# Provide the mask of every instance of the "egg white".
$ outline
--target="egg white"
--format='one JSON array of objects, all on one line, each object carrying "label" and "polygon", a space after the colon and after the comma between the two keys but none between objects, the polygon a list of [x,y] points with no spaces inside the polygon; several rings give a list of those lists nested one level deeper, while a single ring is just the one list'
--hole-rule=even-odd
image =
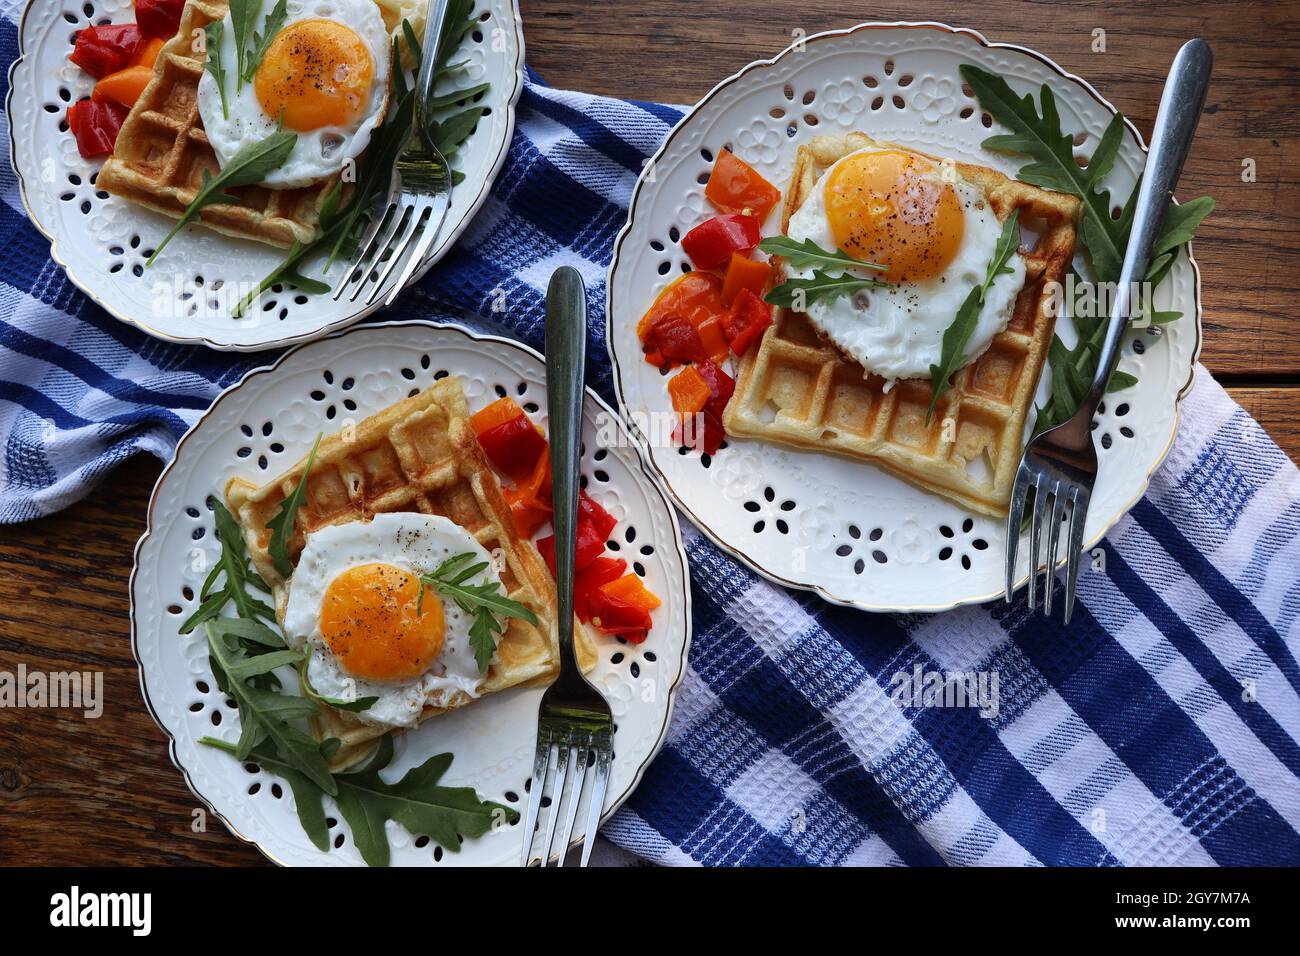
[{"label": "egg white", "polygon": [[428,590],[423,600],[442,600],[445,622],[443,650],[427,672],[414,680],[386,682],[361,679],[346,672],[330,648],[320,628],[320,610],[329,584],[347,568],[373,563],[385,563],[418,575],[431,572],[448,558],[468,551],[491,566],[473,581],[500,581],[487,551],[466,530],[445,517],[413,513],[381,513],[368,522],[355,522],[326,527],[309,534],[290,581],[284,624],[286,642],[296,650],[310,649],[306,673],[313,689],[320,695],[347,701],[374,696],[379,698],[370,708],[355,715],[365,722],[391,727],[413,727],[424,705],[441,706],[458,690],[477,698],[485,676],[479,671],[469,639],[472,616]]},{"label": "egg white", "polygon": [[[899,378],[930,378],[930,366],[941,361],[943,336],[972,287],[983,280],[1002,228],[980,190],[958,176],[953,183],[964,217],[963,237],[953,260],[941,275],[923,280],[894,283],[888,288],[866,290],[854,296],[808,302],[805,312],[811,321],[842,351],[890,383]],[[1006,328],[1025,277],[1025,261],[1017,251],[1006,265],[1011,271],[996,278],[989,289],[965,353],[972,361],[986,350],[994,337]],[[824,175],[790,220],[786,235],[798,242],[809,239],[828,251],[837,248],[826,212],[825,186],[836,167],[855,156],[884,150],[869,147],[839,159]],[[787,278],[812,278],[813,268],[797,269],[786,263]]]},{"label": "egg white", "polygon": [[[265,177],[262,184],[277,189],[304,187],[341,171],[348,160],[356,160],[364,151],[387,106],[390,65],[388,35],[378,6],[371,0],[287,0],[285,27],[307,19],[330,19],[351,28],[364,43],[373,60],[373,76],[369,100],[358,122],[349,126],[330,126],[297,134],[298,138],[286,162]],[[276,118],[267,116],[257,98],[252,82],[245,82],[239,90],[234,30],[230,13],[226,13],[219,56],[224,67],[229,119],[223,114],[220,91],[214,75],[204,70],[198,86],[198,105],[204,131],[223,169],[243,146],[264,139],[276,130]],[[273,3],[266,0],[256,30],[261,33]]]}]

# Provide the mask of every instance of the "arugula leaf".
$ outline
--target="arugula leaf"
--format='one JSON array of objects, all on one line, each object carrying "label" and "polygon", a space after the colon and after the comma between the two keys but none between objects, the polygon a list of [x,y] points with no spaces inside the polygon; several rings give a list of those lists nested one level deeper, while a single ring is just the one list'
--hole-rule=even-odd
[{"label": "arugula leaf", "polygon": [[977,324],[981,309],[988,292],[997,277],[1013,271],[1007,264],[1019,245],[1018,209],[1005,222],[982,282],[971,289],[942,338],[940,363],[930,367],[932,386],[932,399],[927,411],[926,424],[930,422],[940,396],[949,389],[951,376],[968,362],[964,352]]},{"label": "arugula leaf", "polygon": [[[262,31],[253,33],[252,44],[242,69],[241,78],[243,82],[251,82],[255,73],[272,41],[282,28],[287,17],[287,0],[277,0],[276,4],[264,21]],[[260,13],[260,0],[256,0],[254,5]]]},{"label": "arugula leaf", "polygon": [[356,713],[365,711],[378,701],[378,696],[361,697],[350,701],[324,696],[315,691],[311,684],[307,674],[307,664],[310,657],[310,651],[306,651],[300,657],[299,678],[304,697],[319,704],[325,704],[339,710]]},{"label": "arugula leaf", "polygon": [[475,556],[472,552],[465,552],[447,559],[430,574],[420,576],[422,586],[416,613],[421,613],[425,586],[432,588],[455,602],[461,609],[475,616],[470,632],[470,640],[480,672],[486,672],[496,648],[496,637],[505,630],[504,625],[498,618],[517,618],[534,625],[539,623],[535,614],[524,605],[505,596],[498,581],[488,581],[478,584],[470,584],[469,579],[485,571],[489,566],[486,562],[472,563]]},{"label": "arugula leaf", "polygon": [[250,143],[241,148],[214,177],[207,169],[203,170],[200,187],[196,196],[186,209],[180,219],[146,261],[146,266],[151,265],[163,249],[182,228],[197,218],[201,209],[213,203],[237,204],[239,199],[226,193],[225,189],[258,183],[284,163],[292,150],[297,138],[295,133],[285,130],[278,130],[262,140]]},{"label": "arugula leaf", "polygon": [[255,35],[256,22],[261,10],[261,0],[230,0],[229,9],[233,30],[237,61],[237,91],[241,88],[248,71],[248,48]]},{"label": "arugula leaf", "polygon": [[248,759],[267,769],[272,770],[288,783],[293,794],[297,814],[304,831],[315,846],[322,851],[328,852],[330,844],[329,828],[323,806],[322,791],[312,780],[281,758],[275,748],[264,743],[255,746],[245,758],[238,758],[238,747],[218,738],[206,736],[199,739],[200,743],[222,750],[239,759]]},{"label": "arugula leaf", "polygon": [[215,81],[219,92],[224,120],[229,118],[227,95],[225,88],[225,69],[220,57],[220,48],[224,31],[224,20],[214,20],[204,28],[205,38],[206,60],[204,64],[204,70],[212,75]]},{"label": "arugula leaf", "polygon": [[219,618],[205,625],[212,669],[223,691],[235,700],[240,713],[241,735],[235,754],[238,759],[247,760],[253,749],[264,741],[272,742],[285,761],[331,795],[338,791],[321,754],[318,742],[288,721],[316,715],[316,705],[310,700],[264,690],[245,683],[249,678],[275,667],[301,660],[301,655],[293,651],[278,651],[251,657],[235,642],[229,641]]},{"label": "arugula leaf", "polygon": [[378,773],[391,762],[393,751],[392,737],[383,737],[375,756],[361,770],[338,775],[337,803],[352,832],[353,839],[364,860],[371,866],[387,866],[390,860],[390,850],[384,826],[391,818],[413,834],[428,836],[449,852],[459,852],[460,837],[480,837],[497,823],[512,823],[518,819],[518,812],[495,802],[481,801],[472,787],[450,788],[437,784],[452,763],[451,753],[436,754],[410,770],[395,784],[386,783]]},{"label": "arugula leaf", "polygon": [[959,71],[975,93],[980,103],[997,121],[1012,131],[1007,134],[996,134],[985,139],[982,145],[991,150],[1028,155],[1034,161],[1019,169],[1018,178],[1034,185],[1080,197],[1084,204],[1081,232],[1098,275],[1110,281],[1118,277],[1124,249],[1116,234],[1109,193],[1094,188],[1113,162],[1118,149],[1123,120],[1118,114],[1110,123],[1097,150],[1099,162],[1096,168],[1081,169],[1074,159],[1072,138],[1062,132],[1053,94],[1049,85],[1043,84],[1040,92],[1041,118],[1031,95],[1017,96],[1003,77],[963,63]]},{"label": "arugula leaf", "polygon": [[1108,381],[1106,389],[1107,393],[1114,393],[1131,387],[1137,384],[1138,380],[1137,377],[1129,373],[1116,369],[1112,374]]},{"label": "arugula leaf", "polygon": [[757,247],[763,252],[784,257],[796,268],[802,268],[822,266],[837,266],[872,269],[884,271],[888,268],[883,265],[856,259],[838,250],[828,251],[820,247],[809,238],[800,243],[786,236],[776,236],[763,239]]},{"label": "arugula leaf", "polygon": [[311,471],[323,433],[318,433],[306,461],[302,475],[293,492],[283,500],[280,511],[265,526],[273,532],[268,548],[268,552],[278,573],[287,580],[292,572],[292,564],[288,551],[289,541],[294,531],[296,516],[305,496],[306,483]]},{"label": "arugula leaf", "polygon": [[764,299],[769,304],[802,311],[808,303],[821,300],[832,302],[844,295],[853,294],[865,289],[884,288],[887,284],[875,279],[844,274],[833,275],[822,270],[814,270],[812,278],[792,278],[768,292]]},{"label": "arugula leaf", "polygon": [[[275,620],[274,609],[247,593],[247,584],[254,583],[265,592],[270,590],[263,581],[250,570],[245,542],[233,517],[220,500],[213,496],[207,501],[213,510],[217,533],[221,546],[220,556],[205,581],[200,593],[200,606],[180,627],[179,634],[188,634],[200,625],[216,617],[227,604],[233,601],[240,616],[250,622],[259,617],[268,620]],[[226,582],[219,591],[214,588],[223,574]]]}]

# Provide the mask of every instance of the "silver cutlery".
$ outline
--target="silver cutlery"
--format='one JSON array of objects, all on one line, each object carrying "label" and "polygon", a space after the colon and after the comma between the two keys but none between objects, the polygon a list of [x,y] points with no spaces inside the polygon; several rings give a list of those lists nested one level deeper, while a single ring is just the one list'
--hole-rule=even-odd
[{"label": "silver cutlery", "polygon": [[[579,466],[587,325],[585,292],[580,275],[572,268],[562,267],[552,276],[547,291],[545,340],[548,412],[553,476],[552,493],[558,602],[557,623],[561,673],[545,693],[540,706],[536,750],[524,828],[523,865],[529,865],[549,770],[554,767],[554,781],[539,863],[544,867],[554,854],[563,866],[587,777],[592,776],[581,866],[587,865],[600,820],[611,767],[613,722],[610,705],[583,675],[575,660],[573,595]],[[557,822],[564,815],[562,837],[556,845]]]},{"label": "silver cutlery", "polygon": [[1192,39],[1179,50],[1170,69],[1155,122],[1149,154],[1135,207],[1134,219],[1094,379],[1082,403],[1070,419],[1034,438],[1026,447],[1014,483],[1007,526],[1006,601],[1012,601],[1016,577],[1016,563],[1022,520],[1029,492],[1033,490],[1029,561],[1028,604],[1036,607],[1039,573],[1044,579],[1043,611],[1050,617],[1061,526],[1066,523],[1066,566],[1064,622],[1069,623],[1075,601],[1085,522],[1099,464],[1091,432],[1093,418],[1117,362],[1134,301],[1133,291],[1146,275],[1152,249],[1191,144],[1208,89],[1212,60],[1211,48],[1201,39]]},{"label": "silver cutlery", "polygon": [[332,292],[336,301],[351,287],[348,301],[355,301],[365,288],[370,287],[365,303],[372,304],[384,288],[388,278],[405,254],[405,264],[384,302],[390,306],[405,287],[435,239],[450,203],[452,184],[450,166],[429,135],[432,122],[427,106],[435,83],[436,62],[449,0],[429,0],[420,66],[415,82],[413,124],[397,159],[386,195],[376,197],[368,225],[362,236],[356,256]]}]

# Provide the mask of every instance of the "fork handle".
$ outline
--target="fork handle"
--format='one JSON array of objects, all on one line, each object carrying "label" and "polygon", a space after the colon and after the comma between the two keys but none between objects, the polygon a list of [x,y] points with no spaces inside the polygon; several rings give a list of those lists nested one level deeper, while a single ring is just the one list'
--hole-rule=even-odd
[{"label": "fork handle", "polygon": [[451,0],[429,0],[426,10],[426,21],[424,35],[421,45],[421,59],[414,89],[414,125],[430,149],[435,148],[431,131],[432,118],[426,104],[433,94],[439,49],[442,41],[447,11]]},{"label": "fork handle", "polygon": [[568,670],[573,658],[573,588],[575,572],[576,521],[587,324],[585,291],[580,273],[568,266],[557,269],[549,283],[546,299],[545,346],[547,380],[547,399],[552,467],[552,492],[558,608],[557,626],[562,670]]},{"label": "fork handle", "polygon": [[1112,307],[1107,333],[1099,356],[1097,371],[1084,404],[1094,410],[1101,399],[1118,359],[1123,336],[1130,322],[1134,289],[1145,277],[1151,254],[1191,144],[1208,89],[1212,62],[1211,49],[1205,41],[1198,38],[1185,43],[1176,55],[1164,88],[1154,126],[1150,150],[1137,197],[1133,222]]}]

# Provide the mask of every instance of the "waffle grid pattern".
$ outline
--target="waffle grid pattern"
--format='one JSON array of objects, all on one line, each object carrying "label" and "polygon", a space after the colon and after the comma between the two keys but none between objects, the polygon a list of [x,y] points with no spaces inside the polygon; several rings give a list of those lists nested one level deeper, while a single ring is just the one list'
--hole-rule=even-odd
[{"label": "waffle grid pattern", "polygon": [[[1041,224],[1044,231],[1034,249],[1024,254],[1028,272],[1009,324],[979,359],[958,371],[927,425],[932,383],[927,379],[900,380],[887,390],[885,380],[869,373],[826,341],[804,314],[780,309],[758,348],[740,362],[736,395],[727,407],[724,423],[729,435],[761,439],[868,460],[921,487],[983,514],[1005,515],[1028,413],[1055,326],[1049,282],[1061,280],[1073,254],[1077,200],[1009,179],[986,167],[957,163],[957,173],[983,190],[1000,222],[1019,208],[1022,221]],[[887,146],[856,132],[843,136],[819,136],[800,149],[786,202],[782,229],[825,170],[840,157],[869,145]]]},{"label": "waffle grid pattern", "polygon": [[[418,512],[445,516],[470,532],[489,553],[502,554],[501,581],[506,595],[532,609],[541,621],[541,628],[511,618],[480,691],[481,695],[528,683],[549,681],[558,664],[558,648],[554,640],[555,590],[550,575],[534,545],[516,534],[508,505],[473,433],[460,379],[448,376],[429,388],[321,441],[288,549],[295,564],[308,534],[325,526],[370,519],[375,513]],[[236,477],[226,489],[226,502],[239,522],[254,565],[273,589],[277,614],[283,619],[289,585],[275,570],[268,551],[271,534],[266,527],[302,476],[305,461],[260,488]],[[366,723],[354,715],[326,708],[314,727],[321,738],[336,736],[344,743],[334,761],[338,767],[354,763],[386,729]],[[420,715],[422,720],[472,702],[475,698],[456,690]],[[595,662],[595,652],[585,631],[575,622],[575,641],[580,665],[587,671]]]},{"label": "waffle grid pattern", "polygon": [[[195,32],[226,14],[227,4],[221,0],[187,0],[177,34],[166,42],[155,63],[154,75],[123,124],[112,156],[106,161],[96,182],[101,188],[173,218],[179,218],[196,195],[205,170],[212,175],[219,171],[219,162],[202,127],[198,106],[198,89],[206,54],[195,50]],[[229,189],[239,204],[213,204],[202,209],[199,221],[222,234],[288,247],[295,241],[308,242],[315,237],[320,203],[338,177],[297,189],[275,190],[255,185]]]}]

